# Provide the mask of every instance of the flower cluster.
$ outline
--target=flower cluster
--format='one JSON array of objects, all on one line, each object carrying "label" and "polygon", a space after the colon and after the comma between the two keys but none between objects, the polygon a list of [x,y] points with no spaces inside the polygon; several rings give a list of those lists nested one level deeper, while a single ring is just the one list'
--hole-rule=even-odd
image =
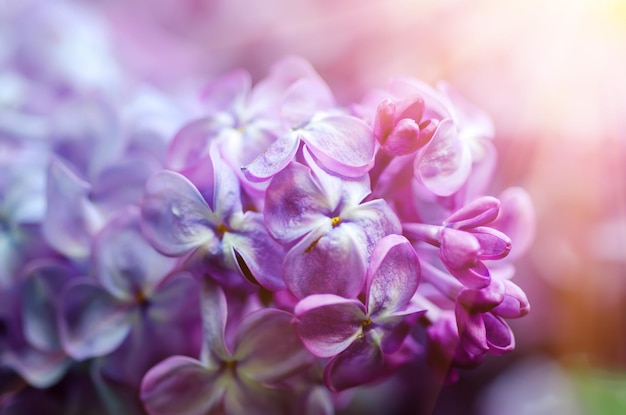
[{"label": "flower cluster", "polygon": [[[339,106],[328,86],[306,61],[291,56],[276,63],[265,78],[253,85],[247,71],[234,71],[204,87],[197,102],[135,87],[121,99],[68,81],[61,70],[55,75],[26,72],[11,58],[0,74],[4,86],[0,123],[0,316],[2,320],[0,347],[3,368],[23,380],[5,399],[19,410],[34,404],[26,397],[60,384],[54,395],[67,405],[73,387],[89,384],[79,405],[103,408],[102,413],[195,414],[333,413],[345,395],[340,392],[388,378],[403,365],[422,358],[444,377],[454,378],[456,368],[478,365],[487,355],[513,350],[514,337],[505,319],[521,317],[530,310],[525,293],[510,280],[515,270],[510,260],[522,255],[530,241],[533,217],[529,198],[521,188],[506,189],[498,198],[486,195],[496,163],[490,119],[443,84],[437,90],[412,79],[397,79],[353,106]],[[49,397],[40,411],[60,404]]]}]

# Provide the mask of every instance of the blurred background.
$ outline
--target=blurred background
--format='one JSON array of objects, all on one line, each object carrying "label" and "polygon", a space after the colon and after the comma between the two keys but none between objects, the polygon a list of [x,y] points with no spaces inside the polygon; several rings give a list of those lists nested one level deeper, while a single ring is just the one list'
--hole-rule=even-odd
[{"label": "blurred background", "polygon": [[[412,76],[430,83],[446,79],[473,103],[485,109],[495,121],[499,163],[492,194],[514,184],[526,188],[533,200],[538,220],[535,244],[518,266],[516,281],[527,293],[533,309],[528,317],[511,323],[518,345],[511,355],[489,358],[481,368],[462,373],[460,383],[420,396],[411,393],[410,386],[391,382],[375,392],[385,396],[385,388],[405,388],[407,398],[401,402],[361,399],[369,406],[399,405],[407,413],[429,410],[437,414],[626,414],[626,3],[622,0],[473,0],[266,0],[262,2],[235,0],[70,0],[54,2],[0,0],[0,64],[9,53],[7,40],[16,35],[33,46],[24,59],[33,66],[45,59],[56,64],[50,71],[69,73],[86,86],[120,76],[121,68],[165,90],[195,85],[242,66],[258,80],[266,74],[269,66],[284,55],[298,54],[312,62],[343,104],[360,99],[369,88],[382,87],[391,76]],[[36,46],[42,37],[62,45],[53,52]],[[415,378],[415,385],[422,383],[417,367],[402,378]],[[345,411],[359,414],[358,406]]]}]

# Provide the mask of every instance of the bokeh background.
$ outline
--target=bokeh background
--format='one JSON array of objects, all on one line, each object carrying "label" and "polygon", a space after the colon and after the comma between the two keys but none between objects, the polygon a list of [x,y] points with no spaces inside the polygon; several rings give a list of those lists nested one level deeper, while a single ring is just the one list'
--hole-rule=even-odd
[{"label": "bokeh background", "polygon": [[[311,62],[344,104],[360,99],[370,88],[383,86],[391,76],[412,76],[430,83],[445,79],[493,117],[500,159],[492,194],[514,184],[525,187],[533,199],[537,217],[536,242],[518,265],[517,282],[528,294],[533,309],[528,317],[511,323],[517,339],[517,350],[506,357],[490,357],[481,368],[463,373],[458,384],[424,391],[419,367],[408,368],[401,376],[414,382],[391,382],[362,394],[359,405],[346,408],[345,413],[388,413],[392,409],[407,413],[464,414],[626,414],[626,3],[622,0],[295,0],[66,0],[62,1],[0,0],[0,64],[14,36],[32,46],[25,61],[34,66],[47,62],[51,78],[57,73],[71,74],[86,88],[127,71],[165,91],[192,87],[240,66],[250,71],[255,79],[263,77],[272,63],[287,54],[299,54]],[[396,396],[399,389],[406,398],[392,401],[385,396]],[[39,45],[58,44],[54,50]]]}]

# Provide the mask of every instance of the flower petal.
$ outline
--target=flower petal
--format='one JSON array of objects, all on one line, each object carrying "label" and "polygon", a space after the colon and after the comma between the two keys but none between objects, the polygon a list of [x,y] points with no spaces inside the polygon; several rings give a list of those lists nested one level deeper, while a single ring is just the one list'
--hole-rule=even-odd
[{"label": "flower petal", "polygon": [[298,130],[303,140],[316,158],[324,167],[333,172],[348,177],[358,178],[367,173],[372,166],[375,146],[375,141],[371,127],[361,120],[355,117],[344,115],[331,115],[311,122],[304,129]]},{"label": "flower petal", "polygon": [[367,195],[371,193],[369,174],[354,178],[341,177],[329,173],[322,168],[310,151],[305,145],[302,150],[302,154],[306,165],[311,169],[313,180],[318,184],[326,199],[326,204],[334,213],[339,207],[354,206],[360,204]]},{"label": "flower petal", "polygon": [[418,287],[420,276],[420,269],[418,257],[410,242],[405,237],[398,235],[389,235],[379,241],[372,252],[367,273],[367,307],[369,315],[373,317],[389,315],[404,308],[410,301]]},{"label": "flower petal", "polygon": [[156,285],[174,266],[174,260],[163,256],[150,245],[141,232],[139,210],[135,207],[129,207],[113,217],[95,238],[92,251],[96,278],[111,294],[121,299],[132,300],[135,295],[149,296]]},{"label": "flower petal", "polygon": [[409,313],[395,314],[375,321],[377,328],[382,331],[380,346],[385,354],[389,354],[397,352],[403,345],[407,337],[419,319],[427,310],[412,310]]},{"label": "flower petal", "polygon": [[494,197],[488,196],[484,196],[473,200],[447,218],[443,224],[446,225],[450,225],[457,229],[470,229],[479,226],[485,225],[495,220],[499,212],[500,206],[500,201]]},{"label": "flower petal", "polygon": [[198,360],[182,356],[173,356],[161,362],[148,371],[144,377],[141,386],[141,398],[148,413],[152,415],[204,415],[217,406],[221,400],[224,393],[224,384],[216,382],[217,374],[201,364]]},{"label": "flower petal", "polygon": [[440,232],[440,238],[441,242],[440,253],[441,258],[444,263],[451,271],[467,269],[476,265],[481,247],[479,241],[471,233],[450,228],[442,228]]},{"label": "flower petal", "polygon": [[217,148],[212,146],[210,153],[213,168],[214,181],[214,189],[210,206],[215,213],[220,218],[226,218],[234,214],[242,211],[239,180],[236,174],[230,167],[221,157]]},{"label": "flower petal", "polygon": [[494,314],[506,318],[518,318],[524,316],[530,312],[530,305],[527,296],[521,288],[509,280],[501,280],[505,288],[505,292],[504,299],[497,307],[492,310]]},{"label": "flower petal", "polygon": [[397,216],[385,201],[381,199],[376,199],[361,204],[355,207],[344,210],[341,215],[347,225],[362,230],[364,238],[361,241],[366,248],[369,256],[377,243],[384,237],[391,234],[402,234],[402,227]]},{"label": "flower petal", "polygon": [[371,343],[367,337],[362,337],[356,341],[344,351],[331,359],[326,366],[324,373],[324,379],[330,390],[335,392],[340,391],[376,380],[381,376],[384,366],[384,358],[381,348]]},{"label": "flower petal", "polygon": [[274,176],[268,187],[265,200],[264,217],[269,231],[273,237],[283,244],[291,242],[311,231],[320,225],[320,220],[328,219],[334,207],[329,204],[326,196],[314,180],[310,168],[299,163],[293,163]]},{"label": "flower petal", "polygon": [[536,230],[536,216],[531,198],[524,189],[517,187],[513,187],[505,190],[498,196],[501,203],[501,208],[498,216],[490,226],[501,231],[513,240],[512,253],[509,257],[513,260],[521,257],[530,247],[534,238]]},{"label": "flower petal", "polygon": [[91,237],[102,225],[103,219],[89,199],[91,187],[88,183],[81,179],[67,166],[59,159],[53,159],[50,164],[48,172],[47,193],[47,207],[42,230],[47,241],[60,252],[71,257],[83,257],[88,256]]},{"label": "flower petal", "polygon": [[17,353],[12,350],[3,350],[2,361],[3,366],[7,366],[13,369],[31,385],[37,388],[47,388],[58,382],[67,371],[73,361],[69,358],[60,350],[55,353],[46,353],[33,348],[26,348]]},{"label": "flower petal", "polygon": [[232,244],[233,248],[243,261],[247,270],[241,269],[242,273],[249,271],[257,282],[263,287],[271,291],[276,291],[284,289],[285,285],[282,275],[282,263],[284,256],[284,248],[279,244],[270,236],[264,223],[262,215],[254,212],[246,212],[242,225],[242,230],[239,234],[232,233]]},{"label": "flower petal", "polygon": [[296,297],[301,298],[313,294],[334,294],[349,298],[357,297],[362,288],[365,280],[367,248],[362,246],[362,242],[365,238],[361,229],[347,222],[333,229],[311,232],[297,244],[286,254],[283,264],[283,277],[288,288]]},{"label": "flower petal", "polygon": [[150,300],[150,306],[148,309],[148,314],[151,320],[157,324],[162,325],[168,324],[172,322],[195,322],[200,320],[200,296],[198,293],[200,290],[200,286],[197,280],[187,273],[181,273],[166,279],[160,284]]},{"label": "flower petal", "polygon": [[396,156],[400,156],[410,154],[416,151],[425,144],[425,141],[421,140],[419,125],[412,119],[405,118],[400,120],[392,131],[388,136],[383,146],[385,150]]},{"label": "flower petal", "polygon": [[58,351],[61,347],[58,332],[58,324],[57,317],[58,301],[63,287],[67,280],[73,276],[73,270],[68,266],[60,262],[49,260],[35,260],[28,265],[25,271],[24,282],[21,295],[22,319],[24,336],[31,345],[42,351]]},{"label": "flower petal", "polygon": [[169,171],[162,171],[155,174],[148,180],[141,206],[142,228],[143,233],[154,247],[165,255],[180,256],[203,244],[214,243],[217,239],[212,227],[217,225],[217,221],[208,205],[198,190],[190,181],[180,174]]},{"label": "flower petal", "polygon": [[436,132],[426,147],[422,156],[416,158],[415,169],[416,174],[428,189],[438,196],[450,196],[460,189],[469,176],[472,164],[470,150],[458,138],[456,128],[451,120],[446,119],[440,122]]},{"label": "flower petal", "polygon": [[501,232],[493,228],[480,226],[471,230],[471,234],[479,241],[481,248],[479,257],[484,260],[501,259],[507,256],[511,249],[512,244],[510,238]]},{"label": "flower petal", "polygon": [[225,294],[219,285],[215,282],[205,277],[202,282],[201,303],[201,310],[203,325],[203,329],[204,343],[202,351],[201,359],[206,365],[229,359],[230,354],[226,348],[224,340],[228,312]]},{"label": "flower petal", "polygon": [[316,112],[328,110],[333,107],[335,103],[333,95],[327,84],[318,76],[308,76],[299,79],[289,86],[284,95],[280,107],[280,117],[286,125],[292,128],[299,128],[309,122]]},{"label": "flower petal", "polygon": [[489,348],[486,337],[486,330],[483,316],[490,313],[474,313],[467,311],[464,307],[457,305],[455,308],[455,313],[458,330],[461,340],[461,347],[471,354],[481,354],[487,351]]},{"label": "flower petal", "polygon": [[[186,173],[197,170],[200,161],[209,154],[209,148],[213,138],[219,133],[220,128],[224,128],[217,118],[207,117],[192,121],[184,125],[176,134],[169,145],[167,153],[166,168],[184,173],[186,177],[191,177]],[[210,176],[206,182],[212,183],[213,179],[212,175],[213,169],[209,169]]]},{"label": "flower petal", "polygon": [[92,182],[92,190],[90,194],[90,199],[105,213],[110,214],[129,205],[135,205],[139,202],[143,194],[145,184],[148,179],[158,168],[154,162],[152,163],[148,160],[137,157],[127,157],[112,164],[102,171]]},{"label": "flower petal", "polygon": [[457,302],[467,309],[468,312],[477,313],[486,313],[503,302],[505,294],[505,286],[502,280],[491,279],[490,284],[486,287],[479,289],[464,289],[457,295]]},{"label": "flower petal", "polygon": [[293,322],[293,315],[282,310],[270,309],[264,309],[252,313],[244,319],[238,329],[233,356],[237,361],[237,371],[259,382],[276,382],[294,374],[308,366],[312,363],[312,357],[298,337]]},{"label": "flower petal", "polygon": [[486,267],[484,263],[479,261],[474,266],[470,267],[454,269],[448,269],[458,281],[462,283],[465,287],[473,289],[480,289],[488,286],[491,281],[491,275],[488,268]]},{"label": "flower petal", "polygon": [[106,355],[119,347],[131,330],[131,314],[133,310],[129,305],[116,299],[103,289],[87,281],[75,280],[67,285],[61,298],[60,325],[61,338],[65,349],[72,357],[78,360],[82,360],[90,357]]},{"label": "flower petal", "polygon": [[505,321],[492,313],[485,313],[483,316],[486,332],[486,339],[491,353],[496,354],[501,354],[513,350],[515,346],[515,340],[511,329]]},{"label": "flower petal", "polygon": [[363,305],[360,301],[345,298],[330,294],[319,294],[306,297],[297,304],[294,313],[299,318],[297,328],[300,337],[305,346],[315,355],[319,357],[331,357],[343,351],[355,340],[362,331],[361,324],[368,319]]},{"label": "flower petal", "polygon": [[253,182],[259,182],[270,178],[285,168],[294,157],[301,141],[299,137],[295,132],[288,132],[281,136],[275,141],[262,153],[249,164],[241,168],[246,177]]}]

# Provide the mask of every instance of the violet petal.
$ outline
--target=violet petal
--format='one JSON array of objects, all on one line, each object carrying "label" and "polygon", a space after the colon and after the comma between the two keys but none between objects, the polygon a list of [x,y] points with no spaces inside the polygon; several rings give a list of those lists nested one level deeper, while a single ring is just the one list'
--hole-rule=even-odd
[{"label": "violet petal", "polygon": [[205,366],[195,359],[182,356],[173,356],[161,362],[148,371],[144,377],[141,386],[141,398],[147,411],[151,415],[169,415],[173,414],[188,415],[204,415],[217,406],[221,400],[224,393],[224,385],[216,381],[217,377],[216,371]]},{"label": "violet petal", "polygon": [[166,255],[179,256],[184,254],[203,244],[215,244],[217,238],[212,227],[217,225],[217,219],[196,187],[185,177],[177,173],[169,171],[161,171],[153,175],[148,181],[141,207],[142,225],[142,231],[153,246]]},{"label": "violet petal", "polygon": [[269,179],[287,166],[294,157],[299,146],[300,142],[299,135],[295,132],[289,132],[282,135],[248,165],[242,167],[243,172],[249,180],[257,182]]},{"label": "violet petal", "polygon": [[299,132],[303,140],[310,149],[312,154],[319,160],[322,165],[332,172],[349,177],[360,177],[368,172],[373,162],[375,142],[371,128],[363,121],[355,117],[343,115],[332,115],[312,122]]},{"label": "violet petal", "polygon": [[293,163],[275,176],[270,183],[266,193],[264,215],[267,226],[272,236],[282,243],[289,243],[320,226],[320,221],[327,220],[327,216],[332,213],[333,206],[329,205],[326,196],[313,179],[311,171],[308,167],[298,163]]},{"label": "violet petal", "polygon": [[67,285],[61,298],[60,324],[61,336],[65,350],[75,359],[82,360],[90,357],[106,355],[119,347],[131,330],[131,314],[133,310],[128,303],[122,302],[116,299],[103,289],[89,282],[77,280],[71,282]]},{"label": "violet petal", "polygon": [[330,360],[327,365],[324,372],[324,380],[331,391],[339,391],[364,384],[379,378],[384,367],[384,357],[381,349],[369,341],[366,336],[352,343],[350,347]]},{"label": "violet petal", "polygon": [[364,237],[361,229],[347,222],[329,231],[323,230],[310,233],[297,244],[286,254],[283,265],[283,277],[288,288],[296,297],[302,298],[308,295],[327,293],[340,295],[349,298],[355,298],[361,290],[365,279],[366,265],[366,253],[362,244]]},{"label": "violet petal", "polygon": [[500,201],[494,197],[488,196],[483,196],[470,202],[454,213],[445,220],[444,225],[450,224],[457,229],[470,229],[479,226],[485,225],[493,221],[497,217],[500,207]]},{"label": "violet petal", "polygon": [[504,353],[513,350],[515,346],[515,342],[513,334],[507,323],[502,319],[492,313],[485,313],[483,316],[486,332],[486,339],[491,353],[498,354]]},{"label": "violet petal", "polygon": [[111,219],[94,240],[93,249],[93,258],[96,277],[102,285],[112,294],[121,299],[132,300],[135,295],[150,295],[157,283],[171,270],[174,265],[173,259],[165,257],[155,250],[142,235],[140,227],[140,218],[138,209],[130,206]]},{"label": "violet petal", "polygon": [[415,167],[416,173],[428,189],[439,196],[449,196],[458,191],[468,178],[471,168],[471,155],[468,148],[459,141],[456,128],[451,120],[444,120],[439,123],[437,130],[426,148],[422,157],[417,157]]},{"label": "violet petal", "polygon": [[282,310],[270,309],[263,309],[248,315],[242,322],[238,329],[233,357],[237,362],[237,370],[260,382],[277,382],[298,372],[312,363],[312,357],[303,345],[297,335],[293,320],[293,315]]},{"label": "violet petal", "polygon": [[405,237],[398,235],[389,235],[380,240],[372,252],[367,273],[367,286],[366,291],[368,295],[366,305],[370,316],[382,316],[391,314],[402,309],[408,304],[418,287],[420,275],[420,269],[418,257],[410,242]]},{"label": "violet petal", "polygon": [[362,323],[368,320],[363,304],[359,301],[345,298],[330,294],[319,294],[306,297],[297,304],[294,312],[299,319],[297,327],[299,335],[306,347],[315,355],[319,357],[331,357],[343,351],[355,340],[362,331]]}]

